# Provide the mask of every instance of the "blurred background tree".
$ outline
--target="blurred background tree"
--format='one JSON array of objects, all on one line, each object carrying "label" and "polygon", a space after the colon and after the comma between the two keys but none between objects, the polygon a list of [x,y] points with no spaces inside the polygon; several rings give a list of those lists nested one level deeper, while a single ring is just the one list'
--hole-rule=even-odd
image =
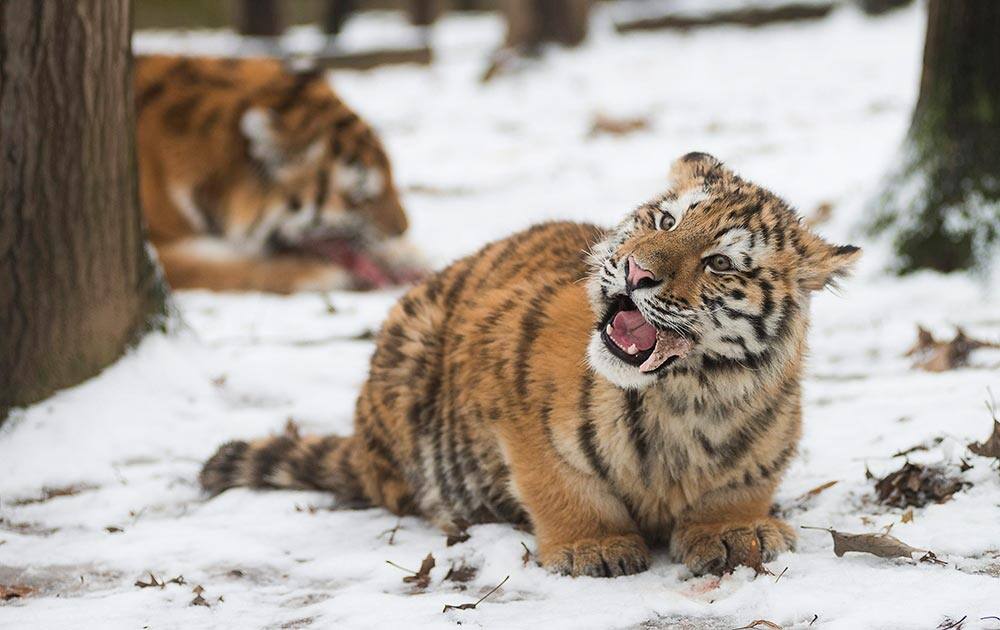
[{"label": "blurred background tree", "polygon": [[0,4],[0,131],[5,156],[0,171],[0,422],[12,406],[27,405],[92,376],[119,357],[130,344],[164,317],[166,288],[147,247],[138,199],[131,49],[131,6],[129,0],[6,0]]},{"label": "blurred background tree", "polygon": [[891,174],[877,200],[869,227],[871,233],[892,238],[896,269],[900,274],[928,268],[946,272],[986,265],[1000,235],[1000,0],[930,0],[919,97],[897,169]]}]

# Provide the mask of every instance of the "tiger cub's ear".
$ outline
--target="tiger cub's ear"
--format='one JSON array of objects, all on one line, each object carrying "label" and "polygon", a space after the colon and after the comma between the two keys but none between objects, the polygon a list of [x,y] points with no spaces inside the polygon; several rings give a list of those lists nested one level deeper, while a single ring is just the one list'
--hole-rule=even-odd
[{"label": "tiger cub's ear", "polygon": [[703,177],[713,170],[722,166],[722,162],[710,154],[699,152],[691,152],[675,160],[671,166],[668,178],[674,186],[682,185],[690,180]]},{"label": "tiger cub's ear", "polygon": [[799,281],[801,286],[807,290],[813,291],[836,285],[839,279],[847,276],[862,254],[861,249],[852,245],[832,245],[821,238],[809,232],[805,232],[802,239],[803,251],[799,265]]}]

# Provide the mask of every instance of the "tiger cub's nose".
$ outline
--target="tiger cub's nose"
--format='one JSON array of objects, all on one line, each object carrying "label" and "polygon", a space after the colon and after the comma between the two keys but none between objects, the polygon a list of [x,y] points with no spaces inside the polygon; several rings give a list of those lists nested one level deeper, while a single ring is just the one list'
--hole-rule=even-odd
[{"label": "tiger cub's nose", "polygon": [[634,256],[629,256],[627,260],[627,270],[626,285],[629,292],[633,290],[651,287],[656,285],[660,282],[651,271],[642,267],[636,260]]}]

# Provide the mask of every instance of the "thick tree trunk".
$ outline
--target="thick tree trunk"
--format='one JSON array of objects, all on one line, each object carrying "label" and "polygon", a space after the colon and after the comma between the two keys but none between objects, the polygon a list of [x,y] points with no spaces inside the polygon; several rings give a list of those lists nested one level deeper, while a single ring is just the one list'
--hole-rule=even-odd
[{"label": "thick tree trunk", "polygon": [[889,178],[873,215],[872,232],[891,234],[900,272],[929,268],[946,272],[985,265],[1000,238],[1000,127],[1000,2],[993,0],[930,0],[920,93],[898,170]]},{"label": "thick tree trunk", "polygon": [[521,48],[532,50],[544,43],[554,42],[569,46],[576,46],[586,38],[589,18],[589,0],[504,0],[502,6],[508,22],[506,44],[507,48]]},{"label": "thick tree trunk", "polygon": [[115,360],[138,335],[163,319],[165,288],[144,242],[144,228],[138,204],[130,39],[131,21],[129,0],[4,0],[0,5],[0,141],[4,155],[0,171],[0,420],[9,408],[35,402],[62,388],[81,382]]},{"label": "thick tree trunk", "polygon": [[241,34],[252,36],[269,37],[277,37],[283,32],[284,28],[278,0],[240,0],[238,14],[238,29]]}]

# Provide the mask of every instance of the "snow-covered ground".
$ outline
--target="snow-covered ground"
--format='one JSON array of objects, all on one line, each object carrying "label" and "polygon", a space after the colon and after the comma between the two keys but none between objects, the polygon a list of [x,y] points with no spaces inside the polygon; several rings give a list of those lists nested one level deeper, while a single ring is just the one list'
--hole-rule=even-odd
[{"label": "snow-covered ground", "polygon": [[[729,28],[616,36],[601,13],[589,44],[576,51],[556,51],[522,74],[479,85],[486,57],[503,33],[493,17],[448,17],[437,28],[438,61],[431,68],[401,67],[335,76],[336,87],[385,135],[413,221],[413,236],[439,265],[535,221],[558,217],[611,223],[663,185],[669,161],[690,150],[709,151],[788,198],[806,214],[825,201],[833,204],[832,219],[820,230],[834,241],[865,244],[868,252],[857,277],[815,301],[803,445],[778,494],[779,506],[793,524],[869,533],[893,523],[892,534],[949,562],[945,567],[852,554],[837,559],[828,533],[803,529],[799,549],[769,564],[779,580],[744,569],[722,579],[693,577],[659,552],[649,573],[620,579],[560,578],[521,560],[533,537],[504,525],[475,526],[468,541],[447,548],[445,537],[418,518],[397,519],[383,510],[337,511],[331,498],[320,493],[231,491],[207,502],[194,482],[201,463],[222,440],[278,432],[291,417],[307,432],[350,432],[353,401],[373,346],[361,333],[377,328],[394,294],[274,297],[185,293],[175,296],[182,323],[173,335],[153,335],[105,374],[13,416],[0,431],[0,585],[31,585],[34,595],[0,603],[1,628],[455,628],[735,628],[763,618],[787,628],[931,628],[966,616],[964,628],[1000,628],[1000,569],[1000,474],[988,459],[970,456],[964,444],[988,435],[987,387],[1000,396],[1000,352],[980,351],[968,368],[937,374],[915,371],[903,356],[921,322],[947,337],[956,323],[988,339],[1000,337],[998,282],[927,274],[900,280],[882,275],[883,251],[854,233],[871,192],[892,162],[915,98],[924,20],[918,7],[873,20],[845,6],[823,21],[749,30]],[[865,469],[879,477],[904,464],[891,454],[940,436],[941,444],[909,455],[913,462],[958,464],[963,456],[974,466],[962,475],[973,484],[949,502],[916,509],[911,523],[901,523],[903,510],[878,505]],[[138,49],[211,50],[232,41],[227,36],[139,34]],[[649,117],[652,129],[621,137],[586,137],[594,113]],[[429,552],[437,559],[429,588],[415,594],[388,560],[415,570]],[[404,29],[391,16],[368,16],[351,25],[350,38]],[[511,579],[476,610],[442,612],[443,605],[472,602],[507,576]],[[182,574],[186,584],[139,588],[150,572],[162,581]],[[476,569],[465,584],[445,579],[450,566]],[[840,483],[809,499],[803,493],[834,479]],[[210,607],[190,605],[197,584]],[[306,44],[316,34],[299,30],[289,40]]]}]

